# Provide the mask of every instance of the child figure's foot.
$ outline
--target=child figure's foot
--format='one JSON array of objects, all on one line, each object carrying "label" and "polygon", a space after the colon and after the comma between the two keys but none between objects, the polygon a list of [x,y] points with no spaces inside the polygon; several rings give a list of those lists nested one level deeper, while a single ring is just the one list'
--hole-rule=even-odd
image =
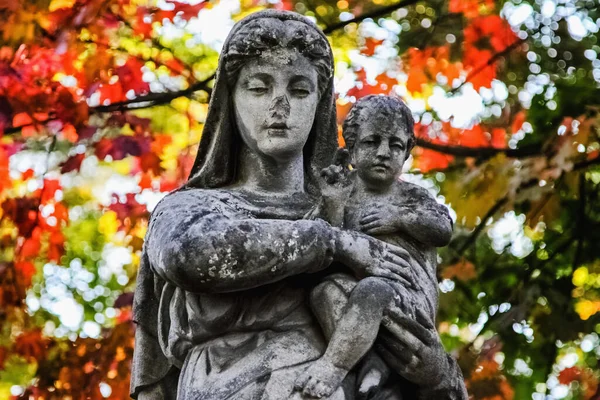
[{"label": "child figure's foot", "polygon": [[343,368],[337,367],[332,363],[321,358],[313,364],[296,380],[295,385],[296,390],[301,390],[305,396],[318,399],[322,398],[326,398],[332,395],[335,390],[339,387],[349,370]]}]

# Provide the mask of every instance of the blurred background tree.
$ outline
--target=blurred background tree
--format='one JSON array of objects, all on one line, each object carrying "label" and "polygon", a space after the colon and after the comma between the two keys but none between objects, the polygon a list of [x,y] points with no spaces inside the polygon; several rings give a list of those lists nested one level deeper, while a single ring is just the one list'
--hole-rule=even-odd
[{"label": "blurred background tree", "polygon": [[455,238],[440,254],[439,277],[442,294],[437,326],[447,349],[459,360],[473,399],[599,399],[600,357],[600,58],[600,6],[596,0],[430,0],[221,0],[0,0],[0,398],[87,399],[127,399],[133,339],[130,311],[139,257],[150,212],[160,198],[186,180],[200,138],[220,48],[234,21],[265,7],[293,10],[313,19],[328,35],[335,54],[338,115],[340,124],[354,100],[368,94],[396,94],[406,100],[415,115],[418,143],[404,177],[427,188],[447,206],[455,220]]}]

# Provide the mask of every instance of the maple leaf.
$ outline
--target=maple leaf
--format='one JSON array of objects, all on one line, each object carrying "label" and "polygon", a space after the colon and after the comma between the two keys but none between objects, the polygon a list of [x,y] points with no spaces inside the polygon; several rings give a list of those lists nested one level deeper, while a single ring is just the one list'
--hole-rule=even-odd
[{"label": "maple leaf", "polygon": [[477,277],[477,275],[474,264],[466,260],[463,260],[455,264],[445,267],[442,273],[442,277],[446,279],[451,279],[455,278],[464,282],[468,281]]},{"label": "maple leaf", "polygon": [[579,378],[581,374],[581,370],[580,368],[576,366],[572,366],[564,369],[559,373],[558,378],[559,382],[564,385],[568,385],[569,384],[573,381],[578,379]]},{"label": "maple leaf", "polygon": [[521,128],[526,119],[526,115],[525,111],[522,110],[517,113],[514,117],[513,121],[511,125],[511,132],[512,134],[516,134]]},{"label": "maple leaf", "polygon": [[43,337],[40,329],[30,331],[20,334],[15,340],[14,348],[16,353],[28,359],[37,361],[39,362],[45,358],[49,347],[49,340]]},{"label": "maple leaf", "polygon": [[67,173],[73,171],[79,171],[82,163],[85,158],[85,153],[80,153],[82,154],[77,154],[70,157],[65,161],[61,164],[61,168],[60,171],[62,174]]},{"label": "maple leaf", "polygon": [[40,199],[36,197],[20,197],[18,198],[10,198],[5,200],[1,205],[4,216],[10,218],[17,227],[18,229],[19,236],[24,237],[29,237],[37,224],[37,213]]},{"label": "maple leaf", "polygon": [[1,195],[4,191],[12,186],[12,181],[10,178],[9,159],[9,155],[7,151],[2,147],[0,147],[0,193]]},{"label": "maple leaf", "polygon": [[36,272],[35,266],[32,262],[28,261],[19,261],[14,264],[16,272],[19,276],[21,284],[26,288],[31,286],[32,279]]},{"label": "maple leaf", "polygon": [[483,12],[488,13],[494,10],[495,6],[494,0],[450,0],[449,2],[448,11],[452,13],[463,13],[466,18],[474,18],[479,16]]},{"label": "maple leaf", "polygon": [[114,303],[114,308],[120,308],[129,307],[133,305],[134,292],[125,292],[118,296]]},{"label": "maple leaf", "polygon": [[119,78],[119,81],[124,92],[127,92],[131,90],[136,94],[141,94],[149,92],[149,84],[142,79],[143,75],[141,70],[144,65],[142,62],[135,58],[129,58],[125,64],[117,68],[116,72]]},{"label": "maple leaf", "polygon": [[141,155],[140,160],[140,164],[142,171],[147,172],[152,172],[156,176],[160,175],[160,174],[163,169],[160,165],[161,161],[160,157],[156,154],[152,152],[146,152]]},{"label": "maple leaf", "polygon": [[361,53],[367,56],[373,56],[375,53],[376,48],[384,42],[384,40],[378,40],[370,37],[365,39],[365,44],[363,48],[361,48]]},{"label": "maple leaf", "polygon": [[61,189],[61,185],[59,179],[44,179],[43,183],[43,187],[41,190],[41,200],[42,204],[47,204],[50,200],[54,200],[55,196],[57,190]]},{"label": "maple leaf", "polygon": [[148,214],[149,214],[146,206],[138,202],[135,198],[135,194],[131,193],[127,193],[125,202],[120,202],[118,196],[114,195],[115,202],[109,206],[109,209],[115,212],[118,218],[123,221],[129,218],[134,224],[137,220],[147,218]]},{"label": "maple leaf", "polygon": [[209,3],[206,1],[201,2],[195,5],[184,3],[174,0],[166,0],[166,3],[171,4],[175,6],[174,11],[176,15],[181,15],[182,18],[186,20],[197,16],[200,11]]}]

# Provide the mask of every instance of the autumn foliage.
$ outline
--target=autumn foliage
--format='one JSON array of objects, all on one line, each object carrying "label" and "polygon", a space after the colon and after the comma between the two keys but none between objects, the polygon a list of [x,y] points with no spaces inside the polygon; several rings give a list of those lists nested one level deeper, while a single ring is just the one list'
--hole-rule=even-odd
[{"label": "autumn foliage", "polygon": [[449,206],[455,219],[455,235],[451,245],[440,251],[440,310],[437,325],[445,346],[459,361],[473,399],[518,399],[564,391],[570,398],[599,399],[600,297],[600,123],[599,5],[594,1],[535,2],[480,0],[421,1],[355,0],[210,1],[164,0],[0,0],[0,344],[0,398],[85,399],[127,399],[134,327],[131,321],[132,292],[150,211],[160,198],[184,182],[192,166],[208,105],[220,44],[232,22],[265,7],[294,10],[311,18],[327,32],[336,58],[338,121],[340,125],[355,99],[374,93],[401,96],[414,111],[417,142],[406,178],[419,182]]}]

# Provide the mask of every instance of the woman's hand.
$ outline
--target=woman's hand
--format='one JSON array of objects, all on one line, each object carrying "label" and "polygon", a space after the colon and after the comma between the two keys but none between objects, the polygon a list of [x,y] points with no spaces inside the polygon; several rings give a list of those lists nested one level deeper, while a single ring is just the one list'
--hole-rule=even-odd
[{"label": "woman's hand", "polygon": [[336,239],[334,259],[343,263],[360,275],[369,276],[377,276],[395,280],[400,282],[408,287],[416,287],[413,276],[410,261],[410,256],[407,251],[399,247],[391,245],[376,239],[357,232],[343,230],[333,227]]},{"label": "woman's hand", "polygon": [[[384,317],[382,323],[389,332],[381,332],[383,346],[377,346],[377,350],[387,359],[394,359],[399,362],[393,368],[404,378],[418,385],[431,387],[440,384],[445,378],[450,368],[447,355],[439,339],[432,321],[422,310],[417,310],[416,320],[397,313]],[[385,357],[387,352],[391,357]]]}]

